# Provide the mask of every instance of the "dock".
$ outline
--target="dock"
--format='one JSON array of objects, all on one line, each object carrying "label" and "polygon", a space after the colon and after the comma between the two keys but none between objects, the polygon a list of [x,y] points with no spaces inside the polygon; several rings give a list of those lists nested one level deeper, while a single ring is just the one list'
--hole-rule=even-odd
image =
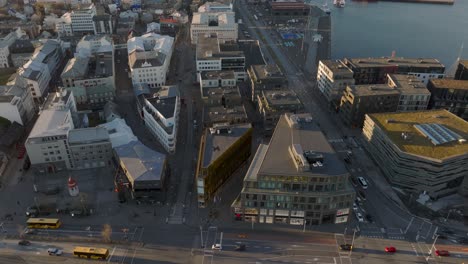
[{"label": "dock", "polygon": [[420,3],[435,4],[452,5],[454,4],[455,0],[381,0],[379,1],[395,2],[399,2],[416,3]]}]

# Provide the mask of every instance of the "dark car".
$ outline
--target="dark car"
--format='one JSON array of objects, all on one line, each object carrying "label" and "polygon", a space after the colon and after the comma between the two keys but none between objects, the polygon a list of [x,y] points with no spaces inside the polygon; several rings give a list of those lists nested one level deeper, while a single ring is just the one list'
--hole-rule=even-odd
[{"label": "dark car", "polygon": [[246,249],[246,245],[244,244],[240,244],[236,246],[235,250],[238,251],[245,251]]},{"label": "dark car", "polygon": [[340,250],[347,251],[351,251],[352,249],[352,245],[350,244],[343,244],[339,246]]},{"label": "dark car", "polygon": [[20,240],[18,243],[18,245],[25,246],[27,246],[31,245],[31,242],[26,240]]},{"label": "dark car", "polygon": [[365,217],[368,222],[373,222],[373,219],[371,215],[370,214],[366,214]]}]

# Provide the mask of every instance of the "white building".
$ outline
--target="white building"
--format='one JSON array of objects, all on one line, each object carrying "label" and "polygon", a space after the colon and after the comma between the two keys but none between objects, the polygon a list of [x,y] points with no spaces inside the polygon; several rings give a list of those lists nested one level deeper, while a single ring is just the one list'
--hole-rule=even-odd
[{"label": "white building", "polygon": [[113,34],[113,29],[112,16],[108,14],[105,14],[101,15],[97,15],[93,17],[94,34]]},{"label": "white building", "polygon": [[231,12],[233,11],[233,7],[232,3],[211,2],[206,2],[206,3],[202,5],[198,8],[198,12],[200,13],[205,12]]},{"label": "white building", "polygon": [[59,17],[61,18],[55,22],[55,29],[59,37],[68,36],[73,36],[72,22],[71,18],[71,14],[72,13],[68,12]]},{"label": "white building", "polygon": [[322,93],[329,103],[333,104],[338,105],[342,95],[344,91],[348,85],[353,85],[355,82],[353,76],[353,72],[345,64],[338,60],[337,61],[327,60],[320,60],[319,63],[317,75],[317,84],[320,91]]},{"label": "white building", "polygon": [[73,91],[77,104],[87,104],[93,109],[98,109],[103,108],[108,101],[112,101],[115,97],[115,80],[114,53],[112,39],[106,35],[89,35],[83,37],[77,45],[75,57],[69,60],[61,75],[62,82],[65,89]]},{"label": "white building", "polygon": [[193,14],[191,29],[191,40],[192,44],[197,44],[199,35],[203,34],[207,34],[216,33],[220,42],[230,41],[238,39],[238,26],[235,22],[235,12],[201,12]]},{"label": "white building", "polygon": [[160,24],[155,22],[152,22],[147,24],[147,28],[146,33],[160,33],[161,28]]},{"label": "white building", "polygon": [[10,52],[10,48],[16,40],[26,36],[26,34],[21,28],[17,28],[15,31],[11,32],[4,36],[0,37],[0,68],[5,68],[12,67],[12,66],[9,59]]},{"label": "white building", "polygon": [[426,87],[430,79],[441,79],[445,77],[445,74],[443,73],[425,73],[409,72],[408,75],[414,76],[418,78]]},{"label": "white building", "polygon": [[153,33],[148,33],[140,37],[134,37],[128,40],[127,46],[129,57],[129,65],[131,72],[133,86],[145,83],[152,87],[159,87],[165,85],[167,75],[174,46],[174,38],[168,36],[164,36]]},{"label": "white building", "polygon": [[95,32],[94,27],[93,18],[96,14],[96,7],[92,4],[87,4],[89,5],[84,5],[80,8],[72,11],[71,14],[71,21],[72,29],[74,34],[79,33],[93,33]]},{"label": "white building", "polygon": [[154,89],[146,86],[146,89],[143,89],[142,93],[137,96],[137,104],[139,112],[146,126],[150,131],[158,140],[169,153],[174,153],[176,148],[177,131],[180,108],[180,102],[177,89],[175,86],[171,86]]},{"label": "white building", "polygon": [[16,122],[24,126],[32,119],[35,113],[35,109],[33,100],[31,94],[25,89],[21,88],[17,86],[0,86],[0,116],[6,118],[12,122]]}]

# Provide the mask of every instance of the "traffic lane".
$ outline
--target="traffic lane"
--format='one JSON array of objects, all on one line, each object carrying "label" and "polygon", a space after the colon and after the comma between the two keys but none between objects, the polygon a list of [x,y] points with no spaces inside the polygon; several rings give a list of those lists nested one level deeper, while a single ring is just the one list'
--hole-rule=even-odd
[{"label": "traffic lane", "polygon": [[[355,245],[353,248],[352,255],[356,257],[365,257],[367,261],[364,263],[370,263],[379,262],[385,259],[385,263],[407,263],[424,260],[416,254],[410,243],[405,241],[395,240],[376,239],[364,238],[360,238],[355,241]],[[388,252],[385,252],[385,247],[396,247],[396,252],[392,253]]]},{"label": "traffic lane", "polygon": [[308,243],[323,244],[333,245],[337,243],[336,242],[334,234],[330,233],[312,232],[302,232],[295,230],[287,230],[277,229],[273,231],[271,229],[265,230],[241,230],[237,229],[223,228],[224,238],[227,239],[242,241],[275,241],[283,243],[287,243],[310,244]]}]

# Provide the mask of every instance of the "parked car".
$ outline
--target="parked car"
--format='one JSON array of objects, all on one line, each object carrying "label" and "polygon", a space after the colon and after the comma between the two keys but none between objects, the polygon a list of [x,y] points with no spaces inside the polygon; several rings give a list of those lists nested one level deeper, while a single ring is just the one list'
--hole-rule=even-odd
[{"label": "parked car", "polygon": [[240,244],[236,246],[235,250],[238,251],[245,251],[246,249],[246,245],[244,244]]},{"label": "parked car", "polygon": [[353,203],[353,209],[354,211],[358,210],[358,207],[356,203]]},{"label": "parked car", "polygon": [[26,229],[25,234],[35,234],[36,232],[36,230],[34,229]]},{"label": "parked car", "polygon": [[27,246],[31,245],[31,242],[26,240],[20,240],[18,243],[18,245],[25,246]]},{"label": "parked car", "polygon": [[49,248],[47,251],[50,256],[61,256],[63,253],[63,251],[56,248]]},{"label": "parked car", "polygon": [[213,244],[212,247],[213,250],[222,250],[222,248],[221,244],[217,243],[218,244]]},{"label": "parked car", "polygon": [[356,214],[356,218],[357,218],[359,222],[364,222],[364,219],[361,213],[357,212]]},{"label": "parked car", "polygon": [[396,248],[392,246],[390,247],[385,247],[385,252],[391,253],[395,253],[396,252]]},{"label": "parked car", "polygon": [[348,244],[343,244],[339,246],[340,250],[347,251],[351,251],[352,249],[352,245]]},{"label": "parked car", "polygon": [[445,250],[436,250],[435,253],[436,256],[449,256],[449,254],[450,256],[449,251]]}]

